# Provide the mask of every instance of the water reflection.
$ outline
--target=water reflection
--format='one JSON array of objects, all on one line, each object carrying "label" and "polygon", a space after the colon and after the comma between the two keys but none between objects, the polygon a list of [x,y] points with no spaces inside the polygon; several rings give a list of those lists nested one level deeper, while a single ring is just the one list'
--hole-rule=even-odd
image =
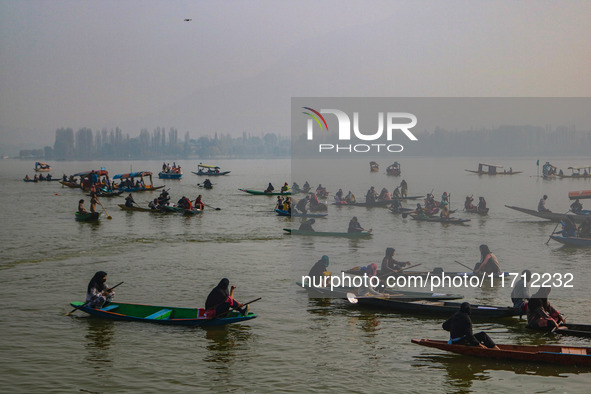
[{"label": "water reflection", "polygon": [[88,327],[88,331],[85,337],[86,340],[85,347],[87,351],[86,359],[94,368],[101,369],[106,365],[111,367],[112,361],[109,352],[114,331],[114,321],[90,318],[83,318],[86,320]]},{"label": "water reflection", "polygon": [[205,338],[207,339],[206,352],[203,359],[205,362],[210,363],[210,367],[217,374],[211,378],[215,381],[221,380],[230,381],[232,366],[236,360],[239,348],[247,343],[251,339],[252,335],[251,327],[247,325],[237,325],[225,327],[216,327],[208,328],[205,334]]}]

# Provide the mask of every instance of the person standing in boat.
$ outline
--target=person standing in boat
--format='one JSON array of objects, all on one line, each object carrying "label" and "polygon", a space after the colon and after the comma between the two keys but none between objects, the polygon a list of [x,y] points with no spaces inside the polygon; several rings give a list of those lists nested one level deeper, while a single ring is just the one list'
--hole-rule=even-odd
[{"label": "person standing in boat", "polygon": [[402,197],[407,197],[408,193],[408,187],[407,182],[403,179],[400,184],[400,192]]},{"label": "person standing in boat", "polygon": [[98,197],[96,189],[94,185],[91,187],[90,194],[90,198],[91,196],[90,203],[90,212],[96,212],[96,205],[98,202]]},{"label": "person standing in boat", "polygon": [[99,309],[103,307],[113,299],[114,295],[114,291],[108,287],[106,283],[107,273],[103,271],[97,271],[89,283],[87,289],[86,301],[89,307]]},{"label": "person standing in boat", "polygon": [[239,310],[242,315],[246,316],[249,310],[248,305],[246,307],[241,303],[235,300],[233,296],[236,286],[232,286],[229,290],[229,281],[227,278],[223,278],[216,287],[211,290],[206,300],[205,305],[207,316],[211,318],[218,316],[224,315],[231,309]]},{"label": "person standing in boat", "polygon": [[284,202],[283,205],[283,210],[287,212],[291,215],[291,198],[289,197],[287,197]]},{"label": "person standing in boat", "polygon": [[315,231],[312,227],[312,226],[315,222],[315,219],[310,219],[301,223],[299,227],[298,231],[311,232],[315,232]]},{"label": "person standing in boat", "polygon": [[449,199],[447,192],[444,192],[440,203],[441,211],[440,217],[442,218],[449,219],[450,216]]},{"label": "person standing in boat", "polygon": [[520,309],[522,313],[526,313],[530,295],[528,285],[531,279],[532,272],[527,269],[523,270],[520,276],[521,279],[516,283],[511,293],[511,297],[513,304],[513,308]]},{"label": "person standing in boat", "polygon": [[133,198],[132,193],[128,193],[130,194],[125,198],[125,206],[128,207],[133,207],[135,203],[134,199]]},{"label": "person standing in boat", "polygon": [[405,266],[409,266],[411,262],[400,262],[394,258],[395,249],[390,247],[386,249],[385,256],[382,261],[381,270],[383,274],[397,273],[401,271]]},{"label": "person standing in boat", "polygon": [[501,269],[497,258],[490,250],[486,244],[482,244],[479,248],[481,253],[481,257],[480,261],[476,264],[474,268],[473,273],[479,275],[492,273],[497,274],[501,273]]},{"label": "person standing in boat", "polygon": [[551,290],[551,287],[542,287],[530,298],[527,311],[528,327],[536,329],[545,329],[550,330],[559,328],[560,324],[565,322],[565,320],[561,314],[549,303],[548,296]]},{"label": "person standing in boat", "polygon": [[543,196],[539,201],[537,210],[539,211],[537,212],[551,212],[550,210],[545,207],[545,203],[548,198],[548,196],[547,195],[543,195]]},{"label": "person standing in boat", "polygon": [[471,312],[471,305],[467,302],[463,302],[460,306],[460,310],[441,325],[443,329],[450,332],[450,340],[447,342],[452,345],[462,345],[486,348],[498,350],[499,349],[494,342],[485,332],[480,332],[474,335],[470,316]]}]

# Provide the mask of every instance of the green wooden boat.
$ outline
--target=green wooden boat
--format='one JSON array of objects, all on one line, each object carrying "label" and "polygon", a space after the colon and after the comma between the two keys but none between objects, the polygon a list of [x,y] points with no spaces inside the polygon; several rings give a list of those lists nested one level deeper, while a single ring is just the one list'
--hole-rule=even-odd
[{"label": "green wooden boat", "polygon": [[251,312],[246,315],[243,315],[235,311],[231,311],[222,316],[212,318],[207,315],[204,308],[186,308],[125,303],[112,303],[101,309],[96,309],[84,306],[84,302],[71,302],[72,306],[93,316],[114,320],[146,322],[168,325],[197,326],[207,327],[212,326],[221,326],[253,319],[258,316]]},{"label": "green wooden boat", "polygon": [[92,212],[82,213],[76,212],[75,214],[75,218],[77,221],[88,222],[95,222],[99,220],[100,214],[99,212]]},{"label": "green wooden boat", "polygon": [[247,189],[238,189],[238,190],[254,195],[264,195],[269,196],[286,195],[290,195],[293,193],[289,192],[277,192],[267,193],[263,191],[259,191]]},{"label": "green wooden boat", "polygon": [[318,232],[314,231],[314,232],[303,231],[292,229],[284,228],[283,230],[292,235],[315,236],[329,236],[340,237],[357,238],[370,237],[374,234],[367,232],[357,232],[353,233],[343,232]]}]

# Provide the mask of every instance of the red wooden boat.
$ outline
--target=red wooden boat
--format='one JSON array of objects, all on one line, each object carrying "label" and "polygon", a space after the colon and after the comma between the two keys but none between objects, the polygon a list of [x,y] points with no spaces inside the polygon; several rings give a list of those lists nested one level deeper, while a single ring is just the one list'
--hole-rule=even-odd
[{"label": "red wooden boat", "polygon": [[451,345],[444,341],[424,339],[412,339],[411,342],[422,346],[431,347],[456,353],[472,356],[496,359],[502,359],[568,365],[591,366],[591,348],[585,347],[560,346],[550,345],[529,346],[523,345],[497,345],[500,350],[462,345]]},{"label": "red wooden boat", "polygon": [[575,191],[569,192],[569,198],[570,200],[581,199],[591,199],[591,190],[585,190],[581,191]]}]

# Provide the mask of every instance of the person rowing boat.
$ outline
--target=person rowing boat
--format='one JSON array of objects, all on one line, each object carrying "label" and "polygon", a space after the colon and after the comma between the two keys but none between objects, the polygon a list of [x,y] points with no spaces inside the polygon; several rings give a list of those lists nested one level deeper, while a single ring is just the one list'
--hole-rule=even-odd
[{"label": "person rowing boat", "polygon": [[484,331],[473,335],[472,323],[470,318],[471,310],[471,305],[467,302],[463,302],[460,306],[459,312],[457,312],[441,325],[443,329],[450,332],[450,337],[449,344],[470,346],[494,349],[499,351],[499,348],[489,336]]},{"label": "person rowing boat", "polygon": [[565,323],[564,317],[549,303],[548,296],[551,290],[551,287],[542,287],[530,298],[527,311],[528,327],[536,329],[546,329],[548,330],[559,329],[561,323]]},{"label": "person rowing boat", "polygon": [[203,201],[202,203],[202,196],[200,193],[196,199],[194,204],[194,208],[200,210],[204,210],[205,205]]},{"label": "person rowing boat", "polygon": [[133,207],[135,203],[134,199],[133,198],[132,193],[128,193],[130,194],[125,198],[125,206],[128,207]]},{"label": "person rowing boat", "polygon": [[391,274],[400,272],[403,268],[410,265],[410,262],[400,262],[394,258],[395,249],[391,247],[388,247],[385,252],[385,256],[382,261],[381,270],[382,274]]},{"label": "person rowing boat", "polygon": [[362,227],[358,221],[357,217],[353,217],[350,222],[348,228],[348,233],[358,233],[366,231],[370,232],[373,230],[366,230]]},{"label": "person rowing boat", "polygon": [[486,244],[482,244],[479,248],[481,254],[481,258],[479,262],[475,266],[473,272],[477,275],[488,274],[492,273],[497,274],[501,273],[501,269],[497,258],[489,249],[489,248]]},{"label": "person rowing boat", "polygon": [[472,196],[467,196],[465,200],[464,207],[465,210],[472,210],[476,209],[476,205],[475,207],[472,203],[474,200]]},{"label": "person rowing boat", "polygon": [[106,281],[107,273],[103,271],[97,271],[89,283],[87,289],[86,301],[89,307],[99,309],[103,307],[111,301],[114,296],[114,291],[106,285]]},{"label": "person rowing boat", "polygon": [[228,290],[229,284],[229,279],[223,278],[216,287],[211,290],[206,300],[205,307],[208,317],[214,317],[224,315],[231,309],[239,310],[242,315],[246,316],[248,313],[249,307],[235,300],[233,296],[236,286],[231,286],[230,290]]}]

